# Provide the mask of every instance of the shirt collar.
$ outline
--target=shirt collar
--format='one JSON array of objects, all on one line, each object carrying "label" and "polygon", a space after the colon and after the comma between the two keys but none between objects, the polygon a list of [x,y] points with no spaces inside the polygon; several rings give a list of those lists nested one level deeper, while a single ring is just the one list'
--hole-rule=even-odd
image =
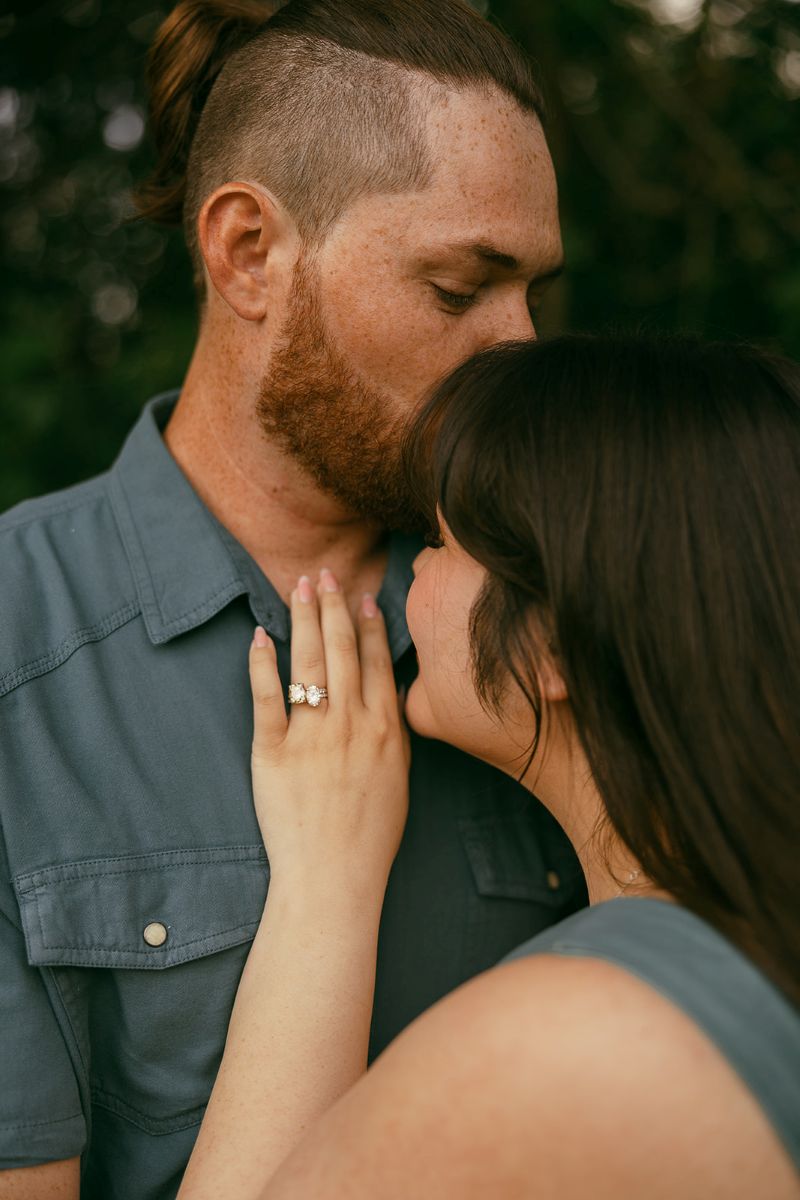
[{"label": "shirt collar", "polygon": [[[208,621],[237,596],[247,595],[255,619],[279,640],[289,640],[289,611],[256,562],[208,510],[171,455],[161,435],[180,393],[173,391],[156,396],[147,405],[129,435],[109,474],[111,499],[135,581],[144,620],[151,642],[161,644]],[[378,600],[385,616],[391,649],[395,660],[411,645],[405,618],[405,599],[413,577],[411,564],[424,543],[419,535],[391,534],[387,569]]]}]

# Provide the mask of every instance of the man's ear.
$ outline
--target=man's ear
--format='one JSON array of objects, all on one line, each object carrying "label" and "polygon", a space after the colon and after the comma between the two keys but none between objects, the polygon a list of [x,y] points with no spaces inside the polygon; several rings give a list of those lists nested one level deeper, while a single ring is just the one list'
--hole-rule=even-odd
[{"label": "man's ear", "polygon": [[225,183],[207,198],[198,215],[198,240],[208,274],[215,289],[237,315],[245,320],[257,321],[266,317],[268,304],[268,287],[267,268],[269,255],[285,231],[286,219],[279,204],[267,190],[251,183],[238,181]]}]

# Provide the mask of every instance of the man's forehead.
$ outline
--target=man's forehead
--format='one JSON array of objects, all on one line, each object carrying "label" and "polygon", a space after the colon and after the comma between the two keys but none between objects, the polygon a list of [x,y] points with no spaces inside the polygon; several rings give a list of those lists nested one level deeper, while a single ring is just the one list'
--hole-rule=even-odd
[{"label": "man's forehead", "polygon": [[438,128],[431,142],[436,164],[433,179],[415,196],[416,240],[420,246],[429,245],[436,255],[444,250],[448,255],[513,271],[547,264],[547,269],[556,269],[561,258],[556,179],[544,132],[535,115],[524,111],[511,98],[495,96],[494,106],[482,95],[458,96],[454,106],[471,106],[471,123],[453,120],[453,111],[439,115]]},{"label": "man's forehead", "polygon": [[505,174],[521,169],[526,172],[552,169],[545,133],[538,116],[522,107],[511,97],[497,90],[469,90],[450,94],[446,104],[435,105],[429,110],[427,120],[427,140],[435,171],[434,187],[437,179],[449,182],[463,175],[474,176],[475,172],[494,172],[501,163]]},{"label": "man's forehead", "polygon": [[446,261],[537,277],[557,271],[562,257],[555,175],[544,132],[536,115],[523,110],[513,99],[496,92],[446,93],[446,103],[434,104],[428,130],[433,175],[412,191],[367,194],[351,205],[341,225],[352,229],[360,225],[365,238],[376,244],[388,239],[398,254],[417,265],[422,260]]}]

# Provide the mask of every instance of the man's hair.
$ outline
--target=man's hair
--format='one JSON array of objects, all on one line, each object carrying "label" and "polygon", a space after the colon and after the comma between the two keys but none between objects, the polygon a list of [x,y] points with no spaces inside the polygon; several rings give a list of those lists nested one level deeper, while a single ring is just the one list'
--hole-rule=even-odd
[{"label": "man's hair", "polygon": [[152,175],[136,195],[140,215],[168,225],[183,222],[196,280],[202,289],[203,274],[196,229],[198,213],[209,193],[228,180],[245,179],[266,185],[294,218],[303,237],[318,240],[352,202],[366,193],[411,191],[429,183],[433,168],[425,134],[425,115],[435,87],[498,89],[541,119],[543,99],[523,52],[461,0],[292,0],[285,4],[260,0],[182,0],[159,28],[149,55],[150,122],[159,160]]}]

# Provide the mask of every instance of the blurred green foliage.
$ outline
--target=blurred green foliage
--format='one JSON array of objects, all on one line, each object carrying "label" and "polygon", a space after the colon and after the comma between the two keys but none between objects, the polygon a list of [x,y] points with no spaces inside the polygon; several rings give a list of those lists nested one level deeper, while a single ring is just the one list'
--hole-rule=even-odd
[{"label": "blurred green foliage", "polygon": [[[544,331],[618,324],[698,329],[714,335],[749,337],[800,357],[800,3],[796,0],[494,0],[492,17],[533,54],[546,84],[551,110],[549,134],[558,170],[568,270],[541,313]],[[0,16],[0,361],[0,507],[94,474],[108,465],[147,397],[180,382],[191,352],[197,316],[182,236],[131,221],[131,186],[144,176],[151,158],[144,126],[143,64],[147,46],[166,9],[109,0],[51,0]]]}]

